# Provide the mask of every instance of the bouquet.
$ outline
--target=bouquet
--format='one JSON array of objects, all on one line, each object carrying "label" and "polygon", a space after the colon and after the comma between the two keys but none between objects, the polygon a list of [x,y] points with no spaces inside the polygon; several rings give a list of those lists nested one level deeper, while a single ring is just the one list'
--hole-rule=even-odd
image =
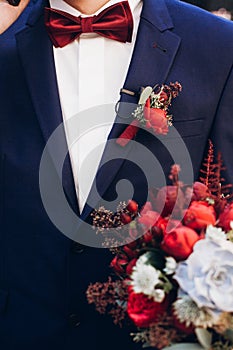
[{"label": "bouquet", "polygon": [[93,212],[93,224],[98,234],[103,235],[103,244],[111,249],[113,258],[110,264],[113,272],[106,283],[98,282],[90,285],[87,291],[88,302],[94,304],[98,312],[111,315],[114,323],[123,327],[134,326],[135,331],[131,333],[133,341],[162,350],[170,345],[169,349],[203,349],[229,350],[233,349],[233,206],[228,191],[229,185],[222,185],[221,171],[223,168],[220,154],[215,164],[213,156],[213,147],[211,143],[205,160],[200,182],[195,182],[191,188],[179,181],[180,166],[173,164],[169,178],[173,184],[156,190],[151,190],[150,199],[140,211],[135,201],[131,200],[126,203],[121,203],[115,213],[101,207]]}]

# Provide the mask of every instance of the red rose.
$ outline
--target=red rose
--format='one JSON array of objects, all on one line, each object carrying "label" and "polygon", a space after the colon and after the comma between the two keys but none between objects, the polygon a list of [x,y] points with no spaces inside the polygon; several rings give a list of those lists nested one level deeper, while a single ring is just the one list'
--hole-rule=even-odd
[{"label": "red rose", "polygon": [[193,201],[188,209],[186,210],[184,218],[184,223],[189,227],[195,229],[204,229],[209,225],[214,225],[216,220],[216,217],[215,212],[213,206],[209,205],[207,202],[197,201]]},{"label": "red rose", "polygon": [[158,316],[160,315],[167,309],[168,305],[168,298],[164,298],[166,299],[161,303],[155,302],[152,298],[148,298],[145,294],[141,293],[137,293],[131,292],[130,291],[127,306],[127,312],[129,316],[133,321],[136,326],[144,328],[149,327],[151,323],[155,322]]},{"label": "red rose", "polygon": [[224,231],[228,232],[230,229],[231,231],[230,222],[233,221],[233,203],[230,204],[230,205],[225,208],[223,212],[219,215],[219,222],[218,226],[222,227],[224,230]]},{"label": "red rose", "polygon": [[174,215],[179,215],[181,211],[183,208],[185,200],[183,192],[180,190],[175,186],[164,186],[159,190],[157,195],[155,205],[156,205],[156,209],[160,214],[161,212],[161,216],[167,216],[171,214],[176,203],[177,203],[177,206],[175,210]]},{"label": "red rose", "polygon": [[166,135],[168,132],[168,126],[167,122],[166,113],[164,110],[157,108],[149,108],[149,112],[148,110],[145,117],[146,121],[146,127],[148,128],[152,128],[155,133],[158,134]]},{"label": "red rose", "polygon": [[165,233],[163,241],[161,244],[161,248],[169,255],[173,257],[177,260],[185,260],[192,253],[194,244],[201,238],[194,230],[185,226],[181,226],[176,228],[168,233]]}]

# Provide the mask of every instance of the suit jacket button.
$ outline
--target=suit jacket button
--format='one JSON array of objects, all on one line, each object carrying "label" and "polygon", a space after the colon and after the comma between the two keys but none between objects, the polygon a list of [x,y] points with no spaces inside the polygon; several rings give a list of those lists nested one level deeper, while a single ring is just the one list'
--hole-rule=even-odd
[{"label": "suit jacket button", "polygon": [[73,243],[72,244],[72,249],[71,247],[72,252],[76,254],[80,254],[84,252],[84,246],[82,244],[75,242]]},{"label": "suit jacket button", "polygon": [[71,314],[69,317],[69,322],[71,327],[78,327],[80,324],[81,323],[79,318],[77,314]]}]

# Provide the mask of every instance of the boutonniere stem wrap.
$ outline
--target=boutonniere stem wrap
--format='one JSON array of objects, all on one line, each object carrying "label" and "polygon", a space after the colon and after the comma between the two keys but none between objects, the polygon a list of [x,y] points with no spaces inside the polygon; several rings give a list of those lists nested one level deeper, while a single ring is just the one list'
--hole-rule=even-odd
[{"label": "boutonniere stem wrap", "polygon": [[138,105],[132,114],[133,120],[129,126],[122,133],[117,140],[117,144],[123,147],[127,145],[136,135],[140,127],[141,126],[151,131],[155,134],[160,135],[166,135],[169,130],[169,126],[172,126],[172,116],[169,112],[169,107],[171,106],[172,100],[178,96],[182,89],[182,85],[178,82],[167,85],[157,85],[153,88],[149,86],[143,89],[139,99]]}]

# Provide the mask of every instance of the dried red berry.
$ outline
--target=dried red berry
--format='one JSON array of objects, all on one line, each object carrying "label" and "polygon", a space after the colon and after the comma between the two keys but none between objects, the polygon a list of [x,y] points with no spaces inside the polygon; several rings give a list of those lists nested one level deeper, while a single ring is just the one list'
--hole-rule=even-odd
[{"label": "dried red berry", "polygon": [[128,224],[132,221],[132,217],[131,219],[130,215],[123,213],[121,215],[121,220],[123,224]]}]

